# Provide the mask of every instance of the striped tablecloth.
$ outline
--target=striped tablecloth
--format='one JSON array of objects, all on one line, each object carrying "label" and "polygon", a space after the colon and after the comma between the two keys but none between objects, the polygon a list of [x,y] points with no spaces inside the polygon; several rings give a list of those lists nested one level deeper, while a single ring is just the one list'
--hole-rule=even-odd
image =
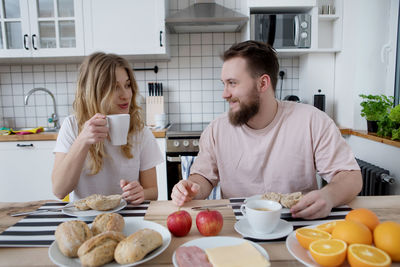
[{"label": "striped tablecloth", "polygon": [[[0,234],[0,247],[49,247],[54,240],[54,232],[59,224],[66,221],[79,219],[76,217],[66,215],[61,211],[52,211],[50,212],[45,212],[34,215],[30,215],[26,217]],[[134,217],[139,219],[143,219],[150,203],[150,201],[145,201],[139,206],[128,205],[117,213],[121,214],[124,217]],[[54,203],[46,203],[38,209],[58,209],[63,208],[68,202],[60,202]],[[93,221],[94,217],[90,217],[86,219],[79,218],[89,224]]]},{"label": "striped tablecloth", "polygon": [[[289,210],[284,208],[282,211],[281,218],[289,222],[293,225],[294,230],[301,227],[313,225],[320,224],[330,221],[344,219],[348,212],[352,210],[349,206],[345,205],[347,206],[342,206],[333,208],[329,216],[321,219],[313,220],[307,220],[300,218],[293,218]],[[243,218],[243,215],[240,210],[240,206],[244,203],[245,198],[231,198],[229,203],[233,204],[232,206],[236,219],[239,220]],[[286,237],[271,240],[271,239],[267,240],[253,239],[254,238],[244,237],[246,239],[256,242],[264,242],[285,241]]]}]

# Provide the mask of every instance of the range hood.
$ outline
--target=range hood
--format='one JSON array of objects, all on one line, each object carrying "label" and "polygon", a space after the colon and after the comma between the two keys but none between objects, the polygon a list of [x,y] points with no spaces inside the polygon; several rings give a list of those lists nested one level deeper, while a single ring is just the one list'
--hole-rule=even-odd
[{"label": "range hood", "polygon": [[171,33],[183,33],[206,32],[236,32],[240,31],[244,24],[248,21],[248,17],[235,11],[222,6],[213,2],[206,3],[202,2],[200,3],[196,3],[185,9],[179,11],[173,15],[165,19],[166,25],[170,32]]}]

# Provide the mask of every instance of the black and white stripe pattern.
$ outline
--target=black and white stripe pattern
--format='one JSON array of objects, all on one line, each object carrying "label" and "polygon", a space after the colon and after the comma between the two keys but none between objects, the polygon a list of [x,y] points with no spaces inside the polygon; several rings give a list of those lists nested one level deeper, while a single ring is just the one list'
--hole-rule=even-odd
[{"label": "black and white stripe pattern", "polygon": [[[84,221],[88,224],[92,223],[93,218],[84,219],[66,215],[60,211],[50,211],[48,212],[40,213],[36,215],[30,215],[26,217],[0,234],[0,247],[49,247],[55,238],[54,233],[58,225],[66,221],[79,219]],[[143,219],[150,203],[150,201],[145,201],[138,206],[128,205],[123,209],[118,212],[120,214],[125,217],[134,217],[139,219]],[[56,203],[46,203],[38,209],[62,209],[68,202],[58,202]]]},{"label": "black and white stripe pattern", "polygon": [[[331,221],[344,219],[348,212],[352,210],[349,206],[341,206],[333,208],[329,216],[320,219],[314,220],[307,220],[300,218],[293,218],[290,213],[289,209],[284,208],[281,214],[281,218],[289,222],[293,225],[294,230],[301,227],[320,224]],[[244,203],[245,198],[231,198],[229,203],[233,204],[232,206],[236,219],[239,220],[243,218],[243,215],[240,210],[241,205]],[[270,240],[262,240],[245,237],[245,239],[250,240],[256,242],[268,242],[285,241],[286,237]]]}]

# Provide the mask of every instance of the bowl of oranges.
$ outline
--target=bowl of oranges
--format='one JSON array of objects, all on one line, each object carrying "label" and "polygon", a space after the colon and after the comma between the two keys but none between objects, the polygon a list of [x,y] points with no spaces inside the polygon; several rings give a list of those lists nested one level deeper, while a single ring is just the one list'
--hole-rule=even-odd
[{"label": "bowl of oranges", "polygon": [[380,222],[376,214],[372,210],[361,208],[350,211],[343,220],[332,221],[321,224],[299,228],[288,236],[286,243],[289,252],[298,260],[304,264],[310,266],[348,266],[383,267],[390,266],[392,262],[400,262],[400,223],[390,221]]}]

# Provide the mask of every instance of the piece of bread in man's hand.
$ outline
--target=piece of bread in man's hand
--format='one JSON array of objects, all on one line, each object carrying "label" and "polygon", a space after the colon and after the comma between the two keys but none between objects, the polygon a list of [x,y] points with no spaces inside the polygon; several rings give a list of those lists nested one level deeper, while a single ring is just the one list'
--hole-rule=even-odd
[{"label": "piece of bread in man's hand", "polygon": [[301,192],[293,192],[295,193],[286,194],[282,194],[280,201],[281,205],[286,208],[290,208],[289,209],[293,206],[298,203],[303,196]]},{"label": "piece of bread in man's hand", "polygon": [[303,196],[301,192],[297,192],[285,194],[277,193],[273,192],[269,192],[262,195],[262,197],[260,198],[265,199],[275,201],[279,203],[284,207],[286,208],[290,208],[299,202],[299,201]]}]

